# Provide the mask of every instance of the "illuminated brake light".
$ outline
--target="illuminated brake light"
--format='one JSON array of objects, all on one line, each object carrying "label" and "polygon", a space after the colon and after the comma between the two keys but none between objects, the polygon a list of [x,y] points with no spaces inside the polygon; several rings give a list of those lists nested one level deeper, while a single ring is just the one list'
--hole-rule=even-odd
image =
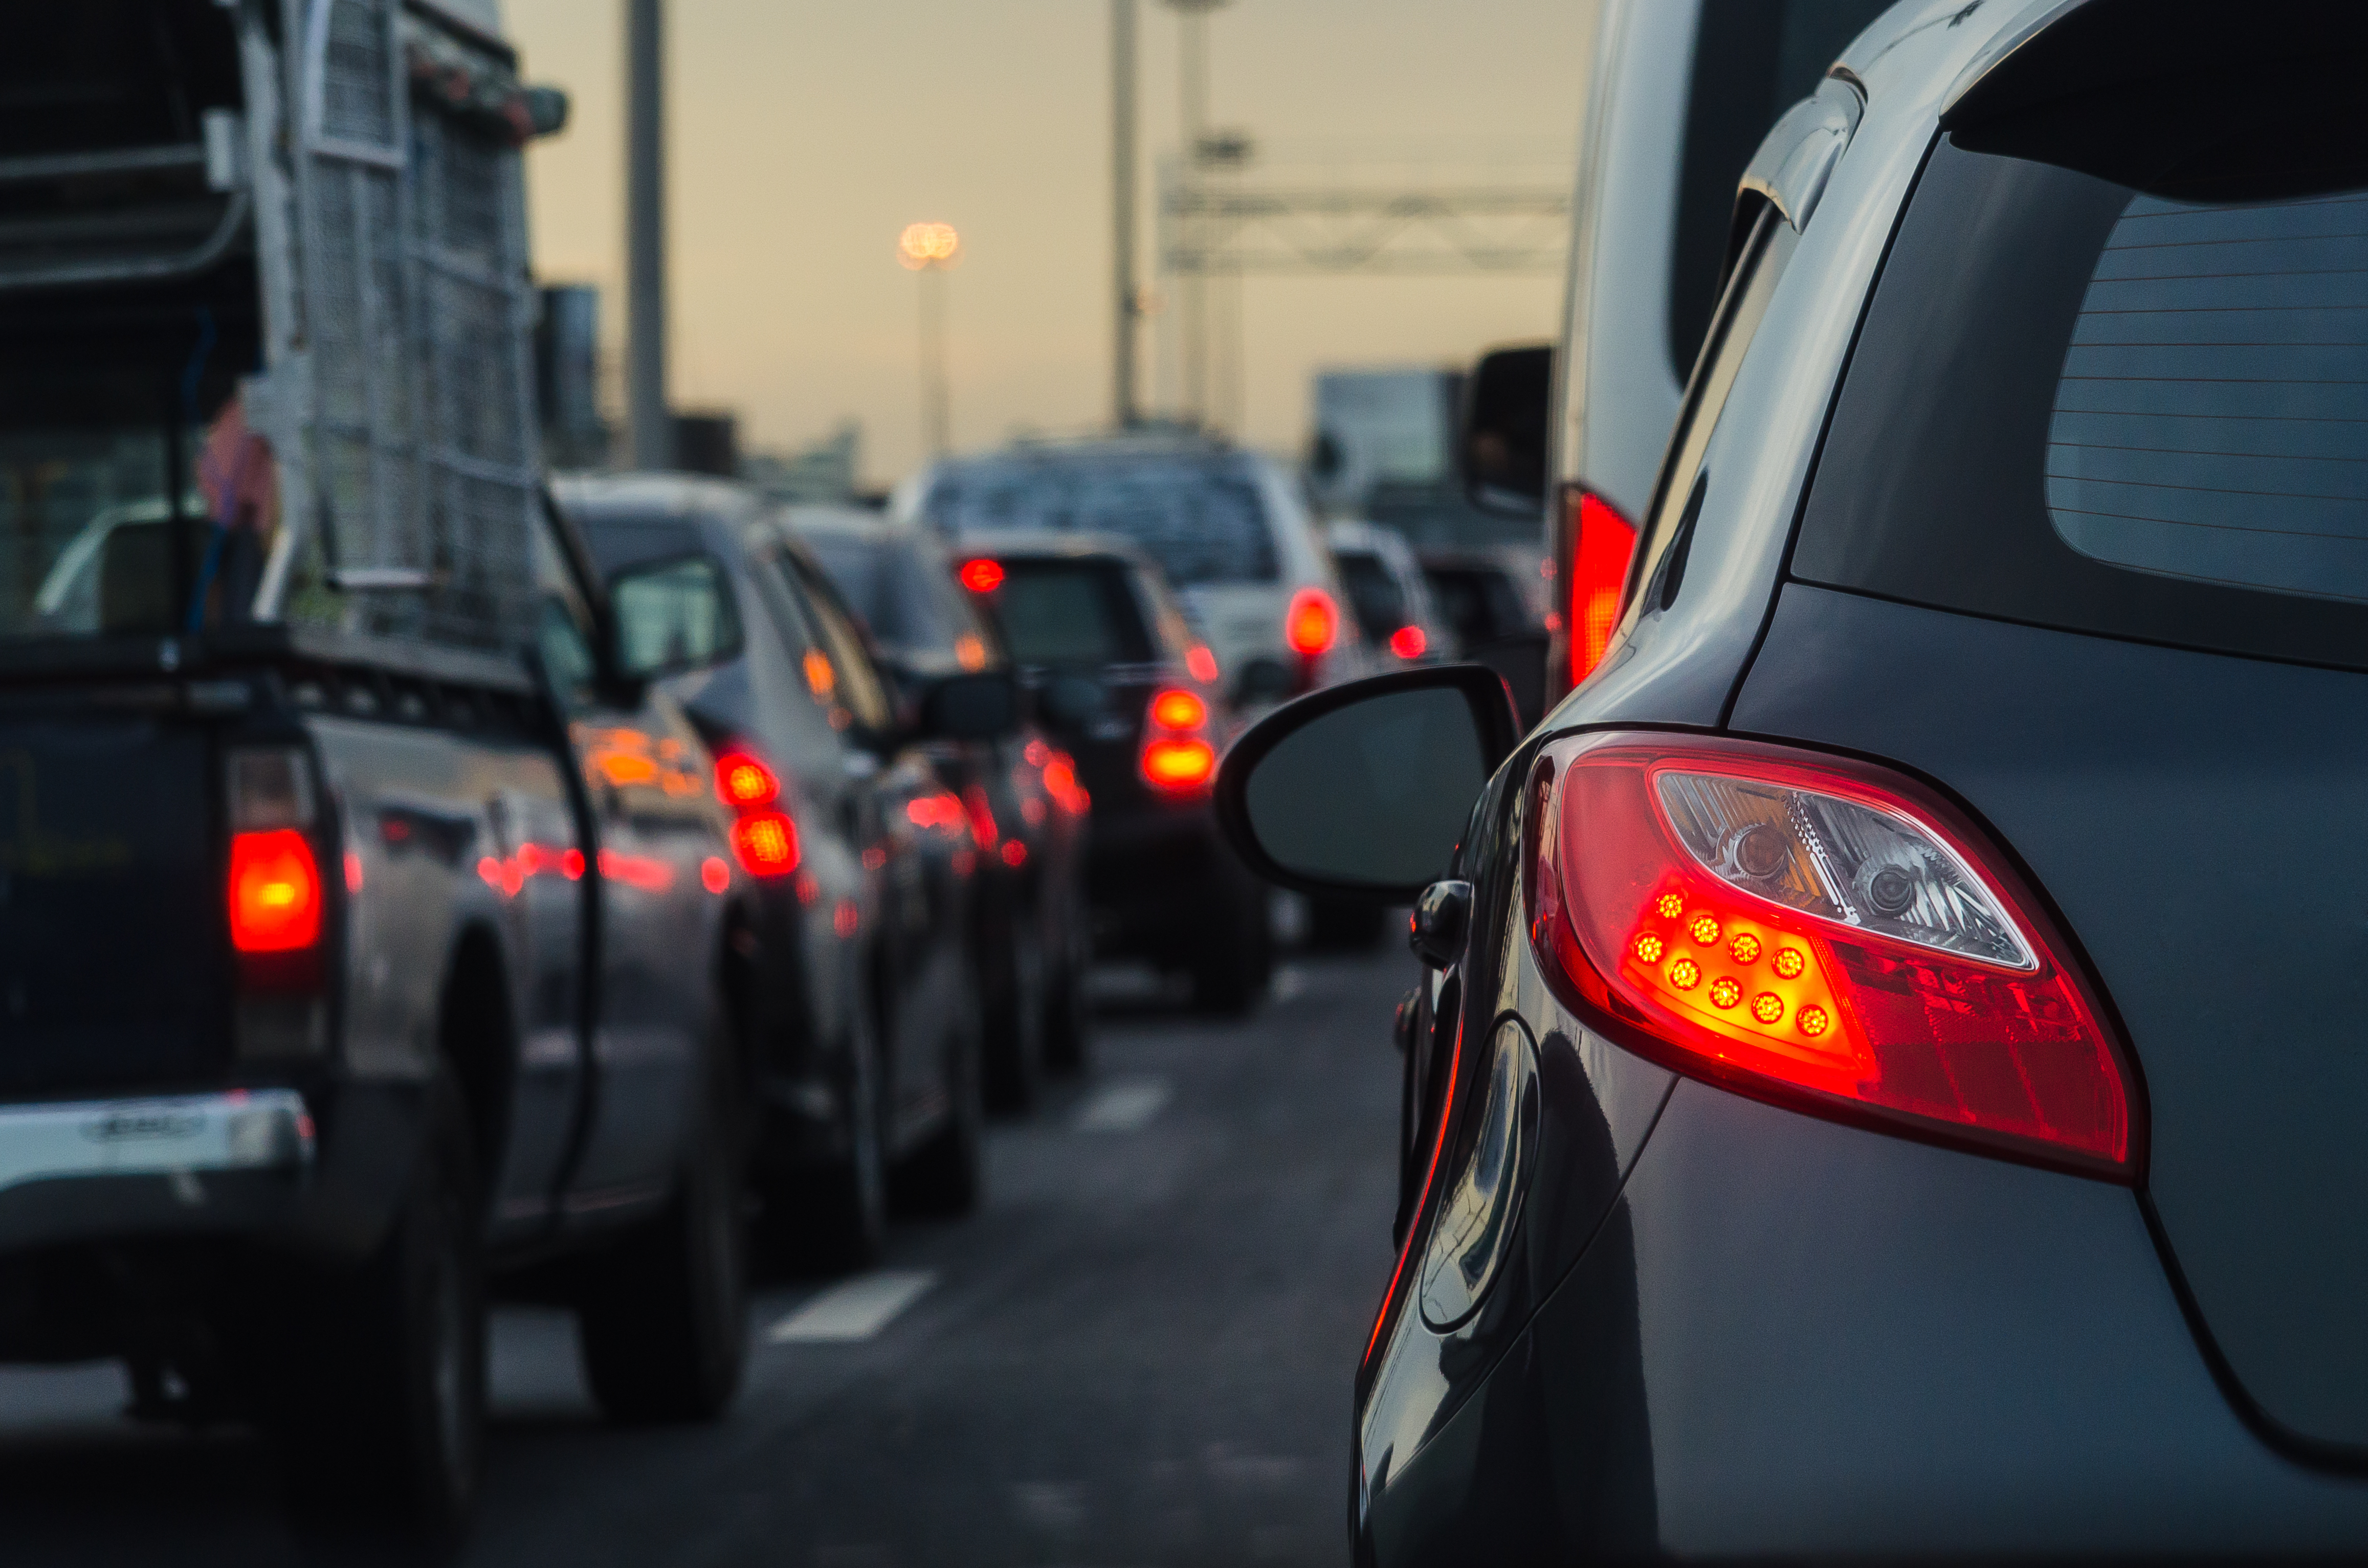
[{"label": "illuminated brake light", "polygon": [[1303,588],[1292,596],[1285,617],[1285,636],[1290,648],[1304,657],[1314,657],[1327,652],[1333,645],[1338,631],[1338,611],[1331,597],[1319,588]]},{"label": "illuminated brake light", "polygon": [[975,594],[992,593],[1005,581],[1005,571],[999,562],[990,558],[977,558],[965,562],[959,568],[958,578],[963,587]]},{"label": "illuminated brake light", "polygon": [[1178,687],[1158,692],[1150,705],[1150,716],[1155,725],[1173,731],[1198,731],[1207,722],[1208,712],[1205,703],[1194,693]]},{"label": "illuminated brake light", "polygon": [[1162,739],[1151,741],[1144,749],[1141,767],[1144,778],[1155,787],[1170,791],[1185,791],[1205,787],[1216,772],[1216,758],[1209,743],[1199,739]]},{"label": "illuminated brake light", "polygon": [[1571,492],[1573,562],[1568,582],[1568,640],[1572,685],[1584,681],[1603,657],[1622,609],[1622,602],[1637,530],[1607,502],[1588,491],[1574,488]]},{"label": "illuminated brake light", "polygon": [[2085,983],[2034,900],[1970,824],[1919,786],[1871,766],[1743,742],[1605,735],[1553,747],[1546,760],[1558,768],[1528,879],[1531,939],[1556,990],[1623,1043],[1670,1068],[1813,1113],[1906,1128],[1926,1137],[2127,1180],[2135,1160],[2135,1097],[2122,1056]]},{"label": "illuminated brake light", "polygon": [[235,833],[232,840],[228,897],[232,940],[236,950],[245,953],[279,953],[309,949],[319,939],[323,912],[323,887],[311,844],[298,829]]},{"label": "illuminated brake light", "polygon": [[755,878],[776,878],[795,872],[802,858],[796,826],[786,814],[778,811],[757,811],[742,816],[731,828],[731,846],[743,869]]},{"label": "illuminated brake light", "polygon": [[723,803],[745,811],[771,803],[781,793],[779,777],[762,760],[742,750],[732,750],[717,757],[714,767],[716,794]]},{"label": "illuminated brake light", "polygon": [[1188,649],[1185,658],[1186,666],[1193,678],[1205,684],[1215,684],[1220,676],[1220,667],[1212,652],[1204,644],[1196,643]]},{"label": "illuminated brake light", "polygon": [[1407,625],[1401,627],[1392,633],[1388,641],[1389,647],[1394,655],[1403,660],[1412,661],[1423,655],[1428,646],[1427,633],[1418,625]]}]

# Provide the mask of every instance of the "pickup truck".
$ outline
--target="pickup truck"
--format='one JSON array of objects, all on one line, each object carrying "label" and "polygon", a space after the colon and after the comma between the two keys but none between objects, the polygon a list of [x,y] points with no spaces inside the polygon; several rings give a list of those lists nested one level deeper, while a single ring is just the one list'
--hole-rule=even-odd
[{"label": "pickup truck", "polygon": [[17,16],[0,73],[0,1362],[124,1361],[136,1415],[254,1419],[280,1440],[293,1504],[327,1520],[378,1520],[435,1543],[458,1540],[478,1479],[487,1293],[505,1289],[576,1307],[589,1387],[610,1415],[635,1421],[712,1415],[737,1385],[745,1320],[740,1210],[747,1097],[738,1040],[749,891],[699,736],[654,681],[697,663],[698,650],[632,638],[578,538],[542,496],[528,364],[534,297],[524,248],[522,141],[564,118],[559,95],[523,87],[490,0],[81,0]]}]

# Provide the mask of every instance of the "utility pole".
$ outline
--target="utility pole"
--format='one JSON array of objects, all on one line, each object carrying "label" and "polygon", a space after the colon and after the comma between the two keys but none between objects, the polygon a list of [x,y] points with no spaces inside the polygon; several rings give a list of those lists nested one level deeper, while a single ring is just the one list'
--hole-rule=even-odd
[{"label": "utility pole", "polygon": [[[1163,0],[1178,17],[1179,171],[1184,188],[1197,188],[1201,176],[1202,146],[1208,136],[1207,15],[1225,4],[1227,0]],[[1205,275],[1187,274],[1178,279],[1182,380],[1180,415],[1189,425],[1205,424],[1210,413],[1209,375],[1208,286]],[[1197,233],[1186,240],[1195,249],[1203,242]]]},{"label": "utility pole", "polygon": [[1140,423],[1137,368],[1139,291],[1136,254],[1136,95],[1137,78],[1136,0],[1111,0],[1112,154],[1114,331],[1112,423],[1121,432]]},{"label": "utility pole", "polygon": [[665,177],[663,122],[663,0],[627,0],[626,65],[628,79],[627,174],[628,177],[627,296],[629,324],[627,392],[630,460],[635,469],[670,469],[674,462],[672,415],[667,395]]}]

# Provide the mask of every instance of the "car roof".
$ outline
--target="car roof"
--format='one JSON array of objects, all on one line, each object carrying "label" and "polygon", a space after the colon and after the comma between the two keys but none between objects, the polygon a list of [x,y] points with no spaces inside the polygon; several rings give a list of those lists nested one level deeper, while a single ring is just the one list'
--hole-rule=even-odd
[{"label": "car roof", "polygon": [[1087,560],[1115,559],[1141,570],[1156,573],[1157,567],[1148,555],[1132,542],[1114,536],[1086,531],[1034,529],[1015,529],[963,536],[961,544],[964,553],[987,554],[1001,558]]},{"label": "car roof", "polygon": [[561,506],[592,523],[632,518],[653,520],[740,522],[768,506],[760,491],[734,481],[687,473],[635,472],[565,472],[552,475],[549,486]]}]

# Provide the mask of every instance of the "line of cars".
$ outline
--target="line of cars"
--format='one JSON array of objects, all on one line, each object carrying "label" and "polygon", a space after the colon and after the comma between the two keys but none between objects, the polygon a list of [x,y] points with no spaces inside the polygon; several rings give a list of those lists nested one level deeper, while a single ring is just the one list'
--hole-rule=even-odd
[{"label": "line of cars", "polygon": [[[1220,818],[1261,873],[1312,893],[1407,902],[1423,980],[1398,1016],[1406,1088],[1397,1257],[1355,1373],[1349,1535],[1360,1565],[1673,1557],[1926,1560],[2356,1557],[2368,1543],[2368,1376],[2355,1330],[2368,1285],[2356,990],[2338,952],[2357,923],[2363,567],[2357,448],[2368,162],[2341,121],[2368,40],[2356,7],[2289,0],[2245,15],[2140,0],[1907,0],[1893,5],[1616,0],[1602,8],[1567,331],[1558,350],[1508,354],[1474,377],[1464,448],[1475,481],[1544,507],[1560,585],[1551,713],[1525,728],[1494,672],[1454,665],[1393,673],[1308,696],[1246,733],[1220,774]],[[1790,72],[1800,100],[1768,125],[1756,108]]]}]

